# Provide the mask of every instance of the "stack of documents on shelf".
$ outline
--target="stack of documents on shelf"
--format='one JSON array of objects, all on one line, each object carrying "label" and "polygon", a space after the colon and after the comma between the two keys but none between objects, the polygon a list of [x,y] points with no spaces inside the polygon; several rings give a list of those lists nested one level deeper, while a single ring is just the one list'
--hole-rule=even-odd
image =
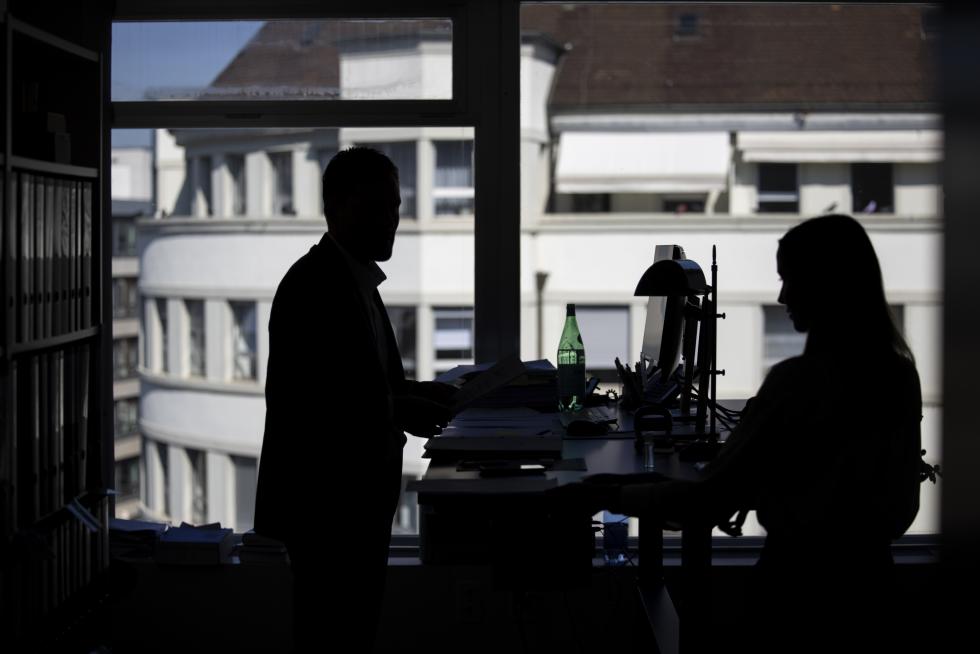
[{"label": "stack of documents on shelf", "polygon": [[110,520],[110,549],[112,558],[125,557],[153,557],[158,541],[167,528],[168,524],[134,520],[125,520],[114,518]]},{"label": "stack of documents on shelf", "polygon": [[280,541],[260,535],[251,530],[242,535],[242,543],[237,552],[240,562],[244,564],[279,564],[288,562],[287,550],[284,544]]},{"label": "stack of documents on shelf", "polygon": [[228,561],[233,543],[233,533],[231,529],[221,528],[220,523],[198,526],[182,523],[180,527],[170,528],[160,536],[156,552],[157,563],[182,564],[216,564]]},{"label": "stack of documents on shelf", "polygon": [[435,380],[460,387],[459,409],[470,407],[487,408],[527,407],[550,412],[557,409],[557,370],[548,360],[524,362],[512,357],[493,364],[468,365],[458,366],[439,376]]},{"label": "stack of documents on shelf", "polygon": [[556,414],[545,414],[523,407],[507,409],[485,409],[471,408],[459,413],[441,435],[429,439],[425,445],[427,458],[442,455],[521,455],[538,454],[556,457],[560,455],[562,445],[561,426]]}]

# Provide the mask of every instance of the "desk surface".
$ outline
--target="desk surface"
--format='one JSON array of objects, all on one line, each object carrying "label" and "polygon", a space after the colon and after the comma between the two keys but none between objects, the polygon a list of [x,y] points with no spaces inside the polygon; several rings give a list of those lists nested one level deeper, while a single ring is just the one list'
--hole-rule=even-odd
[{"label": "desk surface", "polygon": [[[498,477],[481,477],[478,470],[458,470],[458,463],[468,457],[461,453],[446,453],[434,456],[423,478],[411,484],[410,489],[425,494],[462,493],[533,492],[556,486],[579,481],[586,476],[601,473],[628,474],[645,472],[641,458],[635,450],[632,431],[625,431],[604,437],[582,438],[562,438],[561,459],[584,459],[587,470],[546,471],[544,475],[532,475],[502,478]],[[655,471],[673,479],[696,480],[700,475],[694,463],[681,461],[675,453],[657,453],[655,459]],[[621,413],[620,425],[629,430],[632,425],[631,414]],[[510,426],[514,425],[512,415],[502,409],[499,416]],[[557,413],[554,422],[558,425]]]}]

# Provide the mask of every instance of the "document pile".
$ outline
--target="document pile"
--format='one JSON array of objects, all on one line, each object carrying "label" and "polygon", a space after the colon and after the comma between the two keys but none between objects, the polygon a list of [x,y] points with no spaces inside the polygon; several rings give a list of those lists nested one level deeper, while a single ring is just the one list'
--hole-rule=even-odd
[{"label": "document pile", "polygon": [[114,518],[110,520],[110,550],[112,558],[128,557],[149,558],[153,557],[161,534],[165,532],[168,524],[134,520],[126,520]]},{"label": "document pile", "polygon": [[228,562],[233,544],[233,530],[221,527],[219,523],[197,526],[182,523],[180,527],[171,528],[161,534],[156,552],[156,562],[168,564],[216,564]]},{"label": "document pile", "polygon": [[439,376],[435,380],[460,387],[459,398],[454,413],[466,407],[495,409],[500,408],[526,407],[548,412],[555,411],[557,400],[557,370],[548,360],[522,362],[514,356],[493,364],[467,365],[458,366]]},{"label": "document pile", "polygon": [[283,564],[289,561],[285,545],[280,541],[260,535],[251,530],[243,534],[241,546],[237,550],[239,561],[244,564]]}]

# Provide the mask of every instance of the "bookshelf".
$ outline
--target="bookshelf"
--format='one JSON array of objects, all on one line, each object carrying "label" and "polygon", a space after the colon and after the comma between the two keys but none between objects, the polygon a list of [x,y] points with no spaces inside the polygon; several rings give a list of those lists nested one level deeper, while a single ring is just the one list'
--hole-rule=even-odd
[{"label": "bookshelf", "polygon": [[104,469],[101,382],[107,340],[103,324],[102,209],[102,126],[104,63],[97,52],[3,12],[0,36],[3,129],[0,133],[0,274],[4,311],[0,326],[0,642],[0,651],[29,641],[57,640],[57,634],[108,565],[108,524],[111,510]]}]

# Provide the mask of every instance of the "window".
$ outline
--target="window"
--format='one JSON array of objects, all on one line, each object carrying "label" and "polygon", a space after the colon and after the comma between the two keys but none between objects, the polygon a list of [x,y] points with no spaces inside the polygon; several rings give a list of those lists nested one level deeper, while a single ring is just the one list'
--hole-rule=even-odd
[{"label": "window", "polygon": [[760,163],[758,167],[758,177],[757,212],[762,213],[795,213],[799,211],[799,192],[797,180],[797,164],[769,163]]},{"label": "window", "polygon": [[393,519],[392,534],[414,534],[418,533],[418,510],[417,493],[407,490],[407,485],[417,478],[413,476],[403,475],[401,485],[401,491],[397,508]]},{"label": "window", "polygon": [[806,340],[806,334],[796,331],[786,311],[786,307],[781,305],[768,305],[763,307],[764,317],[764,333],[763,374],[767,374],[771,367],[782,360],[802,354]]},{"label": "window", "polygon": [[698,36],[698,15],[693,13],[681,13],[676,18],[674,33],[674,38],[689,38]]},{"label": "window", "polygon": [[399,171],[399,188],[402,202],[399,213],[402,218],[416,218],[417,163],[416,156],[417,148],[415,142],[371,142],[365,141],[357,144],[376,149],[390,158]]},{"label": "window", "polygon": [[186,451],[190,466],[191,498],[191,523],[198,525],[206,523],[208,518],[207,489],[207,460],[206,451],[189,449]]},{"label": "window", "polygon": [[168,326],[167,299],[159,298],[155,300],[156,305],[158,328],[158,341],[159,346],[158,351],[160,356],[158,370],[165,373],[169,371],[168,357]]},{"label": "window", "polygon": [[129,319],[137,317],[138,305],[138,287],[136,278],[120,277],[112,279],[113,303],[113,319]]},{"label": "window", "polygon": [[115,462],[115,481],[116,489],[119,494],[118,498],[123,500],[128,499],[138,498],[140,493],[140,479],[139,475],[140,461],[138,457],[133,457]]},{"label": "window", "polygon": [[114,434],[116,439],[127,437],[138,433],[138,398],[129,398],[125,399],[114,400]]},{"label": "window", "polygon": [[[446,370],[461,363],[470,363],[473,356],[473,309],[469,307],[442,307],[433,309],[435,321],[435,332],[433,341],[435,350],[436,366],[441,370]],[[447,361],[454,361],[451,365],[439,364]]]},{"label": "window", "polygon": [[688,199],[664,198],[663,203],[663,211],[667,213],[683,214],[688,213],[704,213],[705,209],[705,203],[704,199]]},{"label": "window", "polygon": [[[768,305],[763,307],[764,319],[763,375],[767,374],[771,367],[782,360],[803,354],[807,335],[796,331],[783,305]],[[904,305],[888,305],[895,324],[900,333],[904,334]]]},{"label": "window", "polygon": [[229,154],[225,156],[225,164],[227,169],[230,186],[231,215],[238,216],[245,215],[247,210],[247,199],[245,163],[244,155],[236,154]]},{"label": "window", "polygon": [[255,458],[232,456],[232,462],[234,467],[235,481],[235,505],[236,523],[235,528],[237,532],[244,532],[252,529],[255,505],[255,495],[257,483],[257,462]]},{"label": "window", "polygon": [[205,325],[204,302],[200,300],[186,300],[185,304],[188,318],[188,358],[188,372],[191,377],[206,377]]},{"label": "window", "polygon": [[126,218],[124,219],[114,219],[112,224],[113,236],[113,249],[112,254],[116,257],[127,257],[136,256],[136,229],[135,218]]},{"label": "window", "polygon": [[232,314],[232,380],[253,380],[257,379],[256,360],[256,307],[254,302],[230,302]]},{"label": "window", "polygon": [[[317,20],[134,21],[115,22],[112,27],[111,101],[147,101],[151,103],[203,100],[242,101],[283,100],[447,100],[453,97],[452,21],[446,18],[425,19]],[[262,63],[245,73],[242,66],[228,66],[239,61],[250,64],[259,58]]]},{"label": "window", "polygon": [[168,517],[172,515],[171,510],[170,483],[169,448],[167,444],[162,442],[157,442],[157,448],[158,458],[160,462],[161,483],[158,488],[162,491],[163,499],[163,515]]},{"label": "window", "polygon": [[210,156],[197,157],[197,166],[196,170],[197,182],[197,204],[196,215],[201,216],[214,216],[213,208],[212,185],[211,179],[212,171],[212,160]]},{"label": "window", "polygon": [[557,213],[607,213],[611,211],[611,196],[607,193],[574,193],[572,194],[556,194],[554,201],[554,211]]},{"label": "window", "polygon": [[272,173],[271,185],[272,189],[272,215],[296,215],[293,198],[293,171],[292,152],[276,152],[268,154]]},{"label": "window", "polygon": [[406,379],[416,379],[416,308],[411,306],[387,306],[387,311],[395,336],[401,356]]},{"label": "window", "polygon": [[886,163],[857,163],[851,165],[851,176],[852,206],[854,213],[894,213],[893,165]]},{"label": "window", "polygon": [[472,214],[474,206],[473,171],[473,141],[435,141],[436,167],[433,195],[435,204],[434,211],[435,215],[449,215]]},{"label": "window", "polygon": [[138,339],[135,337],[115,339],[113,342],[114,374],[114,380],[122,380],[134,378],[136,376],[138,368]]},{"label": "window", "polygon": [[[618,378],[614,362],[617,357],[623,362],[630,362],[629,339],[629,306],[598,306],[576,305],[576,316],[585,349],[587,374],[597,376],[602,382],[616,382]],[[557,341],[553,345],[557,347]]]}]

